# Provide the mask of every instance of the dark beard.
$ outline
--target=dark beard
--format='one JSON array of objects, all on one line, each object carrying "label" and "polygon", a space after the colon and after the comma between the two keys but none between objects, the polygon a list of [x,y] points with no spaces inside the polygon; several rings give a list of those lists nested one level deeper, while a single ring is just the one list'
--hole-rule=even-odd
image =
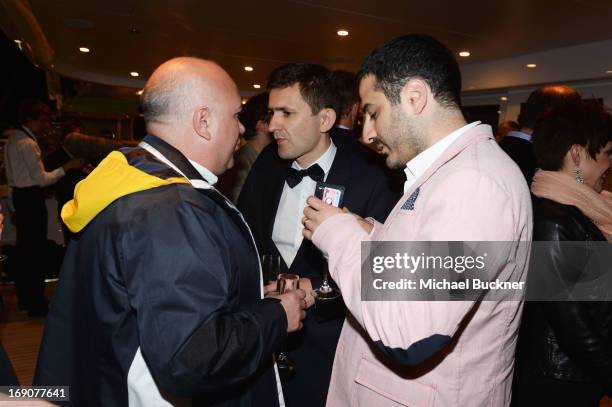
[{"label": "dark beard", "polygon": [[[405,156],[398,162],[392,163],[386,162],[387,166],[392,169],[399,169],[404,168],[407,163],[427,148],[418,134],[417,130],[407,122],[400,110],[399,107],[394,108],[392,115],[392,126],[387,133],[395,135],[392,145],[397,157],[398,156]],[[402,152],[406,154],[399,154]]]}]

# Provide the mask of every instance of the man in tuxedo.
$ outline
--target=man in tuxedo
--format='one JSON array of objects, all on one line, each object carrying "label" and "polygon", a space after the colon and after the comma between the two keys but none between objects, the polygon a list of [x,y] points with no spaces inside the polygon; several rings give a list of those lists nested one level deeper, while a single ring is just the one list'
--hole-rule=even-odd
[{"label": "man in tuxedo", "polygon": [[[317,180],[345,188],[342,206],[363,216],[384,220],[397,199],[388,186],[388,180],[382,170],[343,144],[336,145],[329,134],[337,118],[336,97],[330,82],[330,72],[325,68],[315,64],[293,63],[281,67],[272,72],[268,82],[271,117],[269,127],[276,141],[262,152],[253,166],[240,195],[238,206],[250,226],[261,254],[281,254],[283,270],[300,275],[300,286],[305,289],[319,287],[327,270],[327,261],[311,242],[303,239],[301,220],[307,198],[314,193]],[[282,378],[284,395],[288,406],[323,406],[326,398],[335,350],[345,313],[343,302],[338,297],[336,307],[325,305],[328,312],[322,313],[320,304],[305,318],[303,334],[289,336],[287,354],[296,367],[292,374]]]},{"label": "man in tuxedo", "polygon": [[562,104],[579,100],[580,96],[572,87],[558,85],[556,86],[545,86],[537,89],[530,94],[526,102],[522,105],[518,120],[520,131],[509,131],[504,138],[500,141],[499,145],[515,162],[521,170],[528,184],[530,185],[536,169],[536,159],[533,150],[531,138],[535,124],[538,119],[542,114],[551,109]]}]

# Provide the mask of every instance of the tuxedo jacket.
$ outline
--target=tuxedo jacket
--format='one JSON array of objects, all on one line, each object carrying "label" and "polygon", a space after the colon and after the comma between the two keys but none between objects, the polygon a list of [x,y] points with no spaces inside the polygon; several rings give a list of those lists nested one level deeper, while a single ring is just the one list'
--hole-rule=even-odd
[{"label": "tuxedo jacket", "polygon": [[[295,363],[295,374],[289,378],[283,378],[283,391],[288,407],[301,406],[323,406],[326,398],[335,350],[345,313],[344,303],[338,299],[336,309],[324,315],[317,313],[316,305],[308,312],[302,331],[290,335],[287,346],[290,359]],[[342,204],[352,212],[364,217],[372,217],[383,223],[399,196],[390,189],[390,181],[381,167],[368,159],[366,153],[358,153],[360,146],[356,140],[336,143],[337,151],[326,179],[327,183],[344,186],[345,190]],[[271,143],[260,155],[254,164],[239,197],[238,205],[252,231],[260,254],[279,254],[272,239],[272,233],[279,203],[285,182],[286,171],[291,165],[291,161],[282,159],[278,156],[276,143]],[[308,240],[304,239],[289,269],[281,260],[283,271],[310,278],[315,289],[319,287],[328,266],[326,260],[318,249]]]}]

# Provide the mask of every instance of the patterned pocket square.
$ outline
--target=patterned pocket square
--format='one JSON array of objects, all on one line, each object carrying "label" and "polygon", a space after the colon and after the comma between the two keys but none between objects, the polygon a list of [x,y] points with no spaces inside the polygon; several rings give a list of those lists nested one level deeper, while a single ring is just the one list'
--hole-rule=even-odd
[{"label": "patterned pocket square", "polygon": [[401,209],[406,210],[414,210],[414,205],[419,194],[421,188],[417,188],[410,196],[406,201],[401,208]]}]

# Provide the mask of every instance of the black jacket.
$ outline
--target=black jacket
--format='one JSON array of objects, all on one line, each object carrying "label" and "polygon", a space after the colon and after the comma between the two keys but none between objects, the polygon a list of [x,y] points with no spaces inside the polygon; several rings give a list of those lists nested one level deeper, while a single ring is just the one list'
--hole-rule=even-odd
[{"label": "black jacket", "polygon": [[[333,360],[346,310],[342,301],[338,300],[334,311],[321,315],[319,304],[310,310],[304,322],[303,330],[289,336],[288,355],[295,364],[295,375],[282,383],[288,407],[303,406],[313,407],[324,406],[330,379]],[[336,144],[337,151],[326,182],[346,187],[342,205],[364,217],[372,216],[382,223],[399,198],[389,187],[389,179],[378,165],[368,161],[368,151],[364,152],[356,140],[346,139]],[[252,230],[259,250],[261,254],[278,254],[272,235],[277,210],[285,182],[285,171],[291,165],[291,161],[283,160],[278,156],[275,142],[262,151],[252,168],[239,197],[238,206]],[[304,239],[288,272],[310,278],[315,289],[319,287],[328,262],[310,240]]]},{"label": "black jacket", "polygon": [[[612,394],[612,302],[550,302],[527,302],[525,306],[518,349],[518,364],[517,375],[528,370],[533,374],[568,382],[595,382],[601,385],[602,393]],[[605,238],[597,227],[576,207],[565,205],[546,199],[534,198],[534,241],[551,241],[553,246],[545,255],[547,275],[557,275],[570,281],[579,270],[573,270],[570,264],[576,264],[575,257],[586,256],[585,249],[567,250],[554,242],[605,241]],[[534,268],[530,273],[539,273]]]},{"label": "black jacket", "polygon": [[515,137],[505,136],[499,144],[503,151],[506,152],[519,167],[529,185],[531,184],[536,168],[537,164],[535,155],[533,151],[533,147],[532,142]]},{"label": "black jacket", "polygon": [[[194,406],[278,406],[275,378],[271,369],[272,355],[286,336],[287,322],[282,306],[274,299],[261,300],[261,280],[257,251],[246,225],[237,211],[213,188],[195,187],[188,183],[174,183],[127,194],[111,202],[86,223],[69,246],[46,324],[34,381],[36,385],[70,385],[71,406],[126,406],[134,393],[147,397],[160,393],[165,397],[195,398]],[[178,179],[182,176],[141,147],[117,151],[109,168],[107,159],[79,186],[99,199],[149,174],[148,181]],[[144,140],[178,168],[188,179],[203,182],[203,178],[182,154],[158,138],[147,136]],[[79,210],[85,207],[87,195],[79,197],[78,189]],[[130,175],[117,186],[122,173]],[[104,176],[106,169],[111,168],[110,179]],[[139,405],[152,405],[150,398]]]}]

